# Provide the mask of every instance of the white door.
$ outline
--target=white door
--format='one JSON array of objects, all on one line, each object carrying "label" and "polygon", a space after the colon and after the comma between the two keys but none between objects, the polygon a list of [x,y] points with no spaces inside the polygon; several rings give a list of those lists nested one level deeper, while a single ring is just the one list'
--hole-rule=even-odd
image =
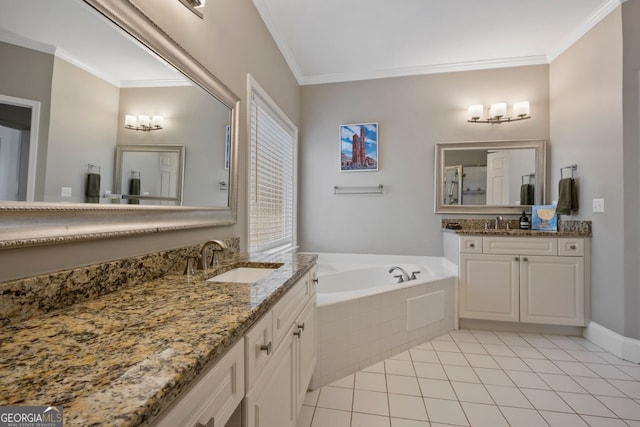
[{"label": "white door", "polygon": [[509,154],[506,150],[487,153],[487,205],[509,205]]},{"label": "white door", "polygon": [[459,310],[461,318],[508,321],[519,321],[519,262],[517,256],[505,255],[460,254],[460,295]]},{"label": "white door", "polygon": [[521,309],[520,318],[522,322],[533,323],[581,326],[585,326],[584,301],[584,258],[577,257],[522,256],[521,260],[520,275],[520,289]]},{"label": "white door", "polygon": [[21,131],[11,128],[0,126],[0,200],[7,201],[19,201],[19,188],[21,149]]},{"label": "white door", "polygon": [[[178,172],[178,161],[176,153],[164,153],[160,152],[159,157],[157,183],[156,188],[159,188],[159,196],[164,197],[176,197],[177,192]],[[160,205],[176,205],[176,202],[168,201],[160,201]]]}]

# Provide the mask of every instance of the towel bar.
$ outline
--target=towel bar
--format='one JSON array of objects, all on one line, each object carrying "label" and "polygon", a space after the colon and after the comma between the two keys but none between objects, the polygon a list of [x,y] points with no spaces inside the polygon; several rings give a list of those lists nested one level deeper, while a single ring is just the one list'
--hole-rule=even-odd
[{"label": "towel bar", "polygon": [[383,186],[384,185],[380,184],[376,186],[340,186],[334,185],[334,194],[382,194]]},{"label": "towel bar", "polygon": [[572,164],[574,165],[571,165],[560,168],[560,172],[561,178],[562,180],[564,178],[563,173],[563,171],[567,169],[571,169],[571,178],[574,178],[575,176],[575,172],[577,172],[577,164]]},{"label": "towel bar", "polygon": [[527,184],[532,184],[532,180],[535,181],[535,174],[533,173],[530,174],[522,175],[521,182],[524,186],[525,182],[525,178],[529,179],[528,180]]}]

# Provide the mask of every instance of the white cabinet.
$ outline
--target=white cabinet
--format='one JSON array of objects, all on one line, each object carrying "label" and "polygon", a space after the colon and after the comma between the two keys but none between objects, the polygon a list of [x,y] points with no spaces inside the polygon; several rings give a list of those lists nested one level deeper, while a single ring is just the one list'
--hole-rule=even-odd
[{"label": "white cabinet", "polygon": [[241,340],[219,361],[207,371],[174,403],[152,424],[158,427],[172,427],[179,426],[190,427],[215,425],[216,426],[224,426],[242,400],[245,393],[244,346]]},{"label": "white cabinet", "polygon": [[[250,330],[245,337],[248,367],[254,366],[247,376],[247,393],[245,401],[245,426],[250,427],[294,427],[315,367],[317,350],[316,335],[316,316],[314,270],[299,280],[265,317]],[[267,356],[258,355],[269,351]],[[265,337],[272,337],[271,342]]]},{"label": "white cabinet", "polygon": [[449,237],[445,238],[445,246],[454,244],[454,248],[445,248],[450,254],[457,248],[459,271],[459,318],[558,325],[585,326],[589,321],[590,287],[589,240],[585,238],[468,236],[460,236],[457,241]]}]

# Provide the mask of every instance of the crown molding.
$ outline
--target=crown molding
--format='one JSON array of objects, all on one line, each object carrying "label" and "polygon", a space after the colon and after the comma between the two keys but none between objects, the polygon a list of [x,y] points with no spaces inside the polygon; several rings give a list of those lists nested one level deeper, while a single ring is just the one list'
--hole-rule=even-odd
[{"label": "crown molding", "polygon": [[305,78],[283,34],[281,33],[277,24],[264,0],[252,0],[268,30],[274,40],[292,73],[299,84],[302,85]]},{"label": "crown molding", "polygon": [[453,72],[472,71],[490,69],[515,67],[548,64],[546,55],[529,56],[487,60],[458,62],[421,66],[408,67],[360,72],[328,74],[304,77],[300,85],[310,85],[331,83],[399,77],[432,74]]},{"label": "crown molding", "polygon": [[14,45],[33,50],[51,55],[55,54],[56,48],[50,45],[25,38],[9,32],[4,31],[0,31],[0,41],[5,43]]},{"label": "crown molding", "polygon": [[577,28],[547,53],[547,62],[550,63],[552,62],[565,51],[575,43],[619,6],[626,0],[608,0],[597,10],[590,16]]}]

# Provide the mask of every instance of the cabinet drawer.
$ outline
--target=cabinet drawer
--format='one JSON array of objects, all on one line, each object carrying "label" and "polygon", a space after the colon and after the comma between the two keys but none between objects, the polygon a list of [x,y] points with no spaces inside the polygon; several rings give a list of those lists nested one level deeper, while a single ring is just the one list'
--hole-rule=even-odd
[{"label": "cabinet drawer", "polygon": [[483,237],[483,252],[487,254],[502,254],[509,255],[513,254],[524,255],[558,255],[558,239],[554,237],[549,238],[545,237],[529,237],[525,238],[503,237],[491,237]]},{"label": "cabinet drawer", "polygon": [[483,241],[481,236],[460,236],[460,253],[482,253],[483,249]]},{"label": "cabinet drawer", "polygon": [[273,308],[273,346],[277,347],[282,341],[298,315],[303,308],[310,295],[311,289],[309,285],[309,274],[307,273],[295,283],[293,287],[289,290]]},{"label": "cabinet drawer", "polygon": [[225,425],[244,396],[245,392],[244,383],[244,343],[240,341],[219,361],[194,384],[177,402],[164,413],[160,417],[153,425],[157,427],[194,426],[199,424],[208,425],[213,420],[214,425]]},{"label": "cabinet drawer", "polygon": [[271,309],[249,330],[245,336],[246,379],[246,389],[249,390],[255,382],[260,373],[268,363],[275,348],[273,340],[272,319],[273,317]]},{"label": "cabinet drawer", "polygon": [[584,256],[584,240],[580,238],[558,238],[558,254],[562,256]]}]

